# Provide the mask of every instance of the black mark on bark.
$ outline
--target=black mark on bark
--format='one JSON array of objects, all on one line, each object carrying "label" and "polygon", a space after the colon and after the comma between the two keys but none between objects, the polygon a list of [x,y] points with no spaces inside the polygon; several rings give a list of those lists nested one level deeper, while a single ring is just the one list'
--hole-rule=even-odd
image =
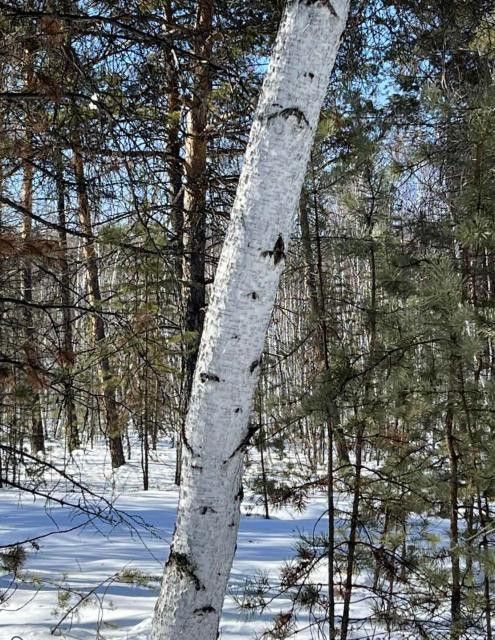
[{"label": "black mark on bark", "polygon": [[200,511],[201,515],[207,515],[205,514],[209,512],[213,513],[217,513],[216,510],[209,506],[204,506],[200,508]]},{"label": "black mark on bark", "polygon": [[201,374],[200,372],[200,380],[203,384],[207,381],[218,382],[220,382],[220,378],[216,375],[214,374],[206,373],[202,372]]},{"label": "black mark on bark", "polygon": [[197,457],[197,456],[191,446],[186,435],[185,429],[185,425],[184,422],[181,426],[181,432],[183,444],[184,444],[186,448],[191,454],[193,456]]},{"label": "black mark on bark", "polygon": [[281,234],[279,235],[274,247],[273,252],[273,257],[275,266],[283,259],[285,259],[285,248],[283,239]]},{"label": "black mark on bark", "polygon": [[222,463],[225,464],[229,461],[240,451],[248,447],[250,443],[252,438],[260,428],[258,425],[249,424],[247,433],[241,442],[232,453],[226,460]]},{"label": "black mark on bark", "polygon": [[250,373],[252,374],[259,365],[260,363],[259,359],[257,359],[253,361],[250,366]]},{"label": "black mark on bark", "polygon": [[280,233],[272,250],[270,251],[262,251],[261,254],[262,257],[268,257],[273,258],[274,265],[277,265],[280,261],[286,257],[285,252],[285,247],[283,239]]},{"label": "black mark on bark", "polygon": [[297,107],[288,107],[272,114],[268,115],[267,120],[270,121],[280,116],[286,119],[293,115],[297,119],[299,124],[304,123],[309,127],[309,123],[305,115],[302,110]]},{"label": "black mark on bark", "polygon": [[216,613],[216,609],[213,607],[208,605],[194,610],[193,613],[197,615],[205,615],[211,613]]},{"label": "black mark on bark", "polygon": [[332,0],[300,0],[302,4],[308,5],[321,4],[327,7],[332,15],[336,17],[339,17],[331,1]]},{"label": "black mark on bark", "polygon": [[196,574],[195,570],[193,565],[186,554],[177,552],[171,550],[167,563],[167,565],[174,564],[179,574],[186,576],[192,580],[195,585],[197,591],[205,589],[204,588]]}]

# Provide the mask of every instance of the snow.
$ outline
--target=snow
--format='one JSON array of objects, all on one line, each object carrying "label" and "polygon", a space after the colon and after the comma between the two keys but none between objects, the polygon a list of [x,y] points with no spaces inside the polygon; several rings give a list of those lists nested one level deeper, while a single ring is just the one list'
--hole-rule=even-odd
[{"label": "snow", "polygon": [[[0,489],[0,547],[49,533],[39,541],[39,551],[26,544],[28,557],[21,573],[23,580],[0,607],[0,637],[9,639],[17,635],[24,640],[47,640],[62,617],[81,598],[90,594],[86,601],[67,616],[56,630],[61,638],[84,640],[91,638],[146,640],[164,563],[166,559],[173,530],[178,493],[173,481],[175,451],[165,444],[157,453],[152,453],[150,468],[150,491],[142,491],[140,460],[133,460],[113,474],[103,446],[78,452],[71,463],[66,463],[66,472],[113,504],[116,510],[112,515],[112,523],[76,511],[12,489]],[[324,497],[315,497],[303,514],[287,509],[277,510],[269,521],[261,517],[261,508],[245,503],[235,560],[221,624],[221,638],[241,640],[254,637],[269,625],[273,614],[288,607],[288,601],[277,599],[270,613],[249,618],[237,608],[234,595],[241,592],[246,579],[264,573],[277,582],[279,569],[294,553],[294,545],[301,530],[312,531],[318,519],[317,529],[323,531],[326,526]],[[63,463],[63,453],[54,445],[49,455],[53,462]],[[55,496],[64,497],[71,485],[65,481],[56,488]],[[12,575],[4,575],[0,580],[0,590],[8,589]],[[90,510],[102,507],[91,496],[86,504]],[[73,592],[68,601],[62,602],[67,588]],[[121,581],[134,576],[139,576],[135,583]],[[50,481],[56,483],[56,474],[50,472]],[[118,521],[121,516],[132,526]]]},{"label": "snow", "polygon": [[[21,542],[29,554],[14,586],[11,574],[0,573],[0,640],[49,640],[55,636],[73,640],[149,640],[153,611],[173,531],[179,491],[173,483],[176,451],[165,441],[157,451],[150,453],[150,491],[142,490],[142,473],[139,458],[133,459],[114,472],[103,444],[77,452],[69,462],[57,444],[48,449],[46,460],[65,470],[66,478],[48,469],[33,482],[38,492],[51,490],[53,496],[84,507],[85,512],[10,488],[0,489],[0,549]],[[263,614],[242,612],[238,606],[247,580],[267,576],[271,587],[280,583],[280,570],[293,556],[301,534],[318,536],[327,532],[326,495],[314,494],[303,512],[291,508],[271,509],[271,519],[264,519],[262,506],[248,490],[244,499],[236,554],[220,626],[220,638],[224,640],[255,640],[273,623],[273,616],[291,608],[288,597],[277,596]],[[397,632],[389,634],[372,622],[360,623],[372,612],[373,604],[369,590],[355,586],[351,614],[356,623],[349,631],[349,640],[368,638],[395,640],[412,639],[414,635]],[[429,517],[426,530],[437,538],[436,548],[446,548],[448,540],[448,521]],[[324,638],[307,626],[313,621],[308,614],[298,616],[298,640]],[[412,538],[418,547],[426,545],[424,521],[418,516],[411,516]],[[322,561],[311,575],[312,583],[326,584],[326,564]],[[350,512],[350,495],[336,494],[336,505],[341,513]],[[287,468],[293,458],[284,453],[279,462],[275,453],[270,465],[273,471],[283,465]],[[369,584],[370,576],[363,573],[356,576],[356,586]],[[88,490],[83,494],[69,481],[70,476]],[[338,519],[336,525],[347,535],[348,522]],[[342,614],[342,598],[337,596],[336,615]],[[256,461],[247,468],[247,474],[258,472]],[[36,537],[38,549],[28,541]],[[140,452],[137,441],[132,451]]]}]

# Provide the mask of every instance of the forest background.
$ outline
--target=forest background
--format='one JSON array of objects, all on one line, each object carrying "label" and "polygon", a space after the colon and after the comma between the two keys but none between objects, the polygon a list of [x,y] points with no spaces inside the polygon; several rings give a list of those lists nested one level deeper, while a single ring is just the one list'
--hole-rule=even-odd
[{"label": "forest background", "polygon": [[[282,588],[293,593],[292,609],[274,621],[272,637],[289,637],[301,609],[333,610],[332,597],[339,602],[338,638],[347,639],[354,590],[365,588],[374,602],[372,614],[388,632],[408,630],[415,637],[492,638],[494,450],[493,442],[495,241],[494,236],[494,5],[488,1],[354,1],[320,122],[269,334],[255,404],[249,490],[259,495],[266,515],[286,504],[302,509],[314,493],[325,492],[330,515],[327,535],[299,541],[298,554],[281,577]],[[51,491],[39,478],[53,463],[45,452],[54,441],[65,446],[65,457],[104,440],[114,469],[139,456],[144,490],[150,486],[150,455],[165,440],[174,442],[180,463],[183,428],[206,306],[231,209],[254,108],[284,3],[267,1],[98,2],[58,0],[0,3],[0,483],[46,497]],[[5,571],[15,576],[22,566],[22,547],[9,546],[3,557]],[[331,557],[328,591],[311,582],[312,571]],[[264,608],[259,583],[251,585],[243,606]],[[447,522],[447,544],[430,532],[438,518]],[[333,503],[339,493],[350,498],[341,509]]]}]

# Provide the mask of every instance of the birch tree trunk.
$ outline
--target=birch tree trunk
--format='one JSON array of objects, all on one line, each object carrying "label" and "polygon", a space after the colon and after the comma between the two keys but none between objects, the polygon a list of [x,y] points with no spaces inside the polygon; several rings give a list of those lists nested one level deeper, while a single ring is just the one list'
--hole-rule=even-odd
[{"label": "birch tree trunk", "polygon": [[154,616],[152,640],[214,640],[217,636],[220,613],[235,550],[242,495],[242,474],[244,450],[250,440],[249,419],[253,395],[259,372],[259,361],[285,255],[284,251],[291,231],[319,113],[348,12],[348,0],[290,0],[283,18],[252,128],[231,220],[216,275],[214,288],[205,321],[184,435],[182,478],[175,534]]}]

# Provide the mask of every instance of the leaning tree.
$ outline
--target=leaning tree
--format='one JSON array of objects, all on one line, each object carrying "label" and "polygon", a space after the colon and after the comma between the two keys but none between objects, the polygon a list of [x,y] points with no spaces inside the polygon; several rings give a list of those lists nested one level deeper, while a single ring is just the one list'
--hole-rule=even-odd
[{"label": "leaning tree", "polygon": [[154,616],[152,636],[154,640],[212,640],[217,637],[220,613],[235,550],[242,495],[242,474],[244,451],[254,433],[249,425],[250,409],[260,367],[260,358],[292,227],[319,114],[348,13],[349,0],[291,0],[286,9],[256,112],[229,227],[216,274],[213,292],[206,316],[183,437],[182,479],[175,534]]}]

